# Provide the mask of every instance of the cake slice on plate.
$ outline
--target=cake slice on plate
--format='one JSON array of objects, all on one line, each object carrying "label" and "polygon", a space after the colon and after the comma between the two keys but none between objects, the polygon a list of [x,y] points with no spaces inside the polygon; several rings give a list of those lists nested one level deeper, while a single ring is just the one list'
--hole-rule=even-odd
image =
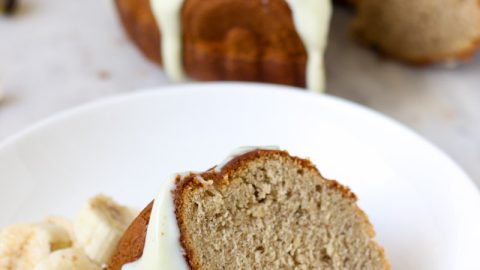
[{"label": "cake slice on plate", "polygon": [[382,247],[373,240],[374,230],[366,215],[356,204],[356,196],[346,187],[337,182],[323,178],[313,164],[308,160],[290,156],[287,152],[275,150],[254,150],[238,155],[223,165],[202,173],[192,173],[176,177],[175,181],[165,182],[163,190],[153,203],[147,206],[132,224],[121,240],[109,264],[109,270],[172,269],[378,269],[390,269]]}]

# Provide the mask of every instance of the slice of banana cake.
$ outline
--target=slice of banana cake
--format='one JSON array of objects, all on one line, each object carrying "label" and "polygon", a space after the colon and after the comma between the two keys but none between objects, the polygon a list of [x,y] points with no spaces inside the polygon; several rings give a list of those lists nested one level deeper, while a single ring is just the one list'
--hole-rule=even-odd
[{"label": "slice of banana cake", "polygon": [[175,182],[165,186],[167,191],[144,209],[123,236],[109,264],[109,270],[132,269],[162,269],[161,265],[169,265],[178,269],[347,269],[390,269],[383,250],[373,239],[374,231],[366,215],[356,204],[356,196],[346,187],[335,181],[324,179],[310,161],[291,156],[285,151],[257,149],[237,156],[220,167],[216,167],[204,173],[191,173],[184,176],[177,176]]}]

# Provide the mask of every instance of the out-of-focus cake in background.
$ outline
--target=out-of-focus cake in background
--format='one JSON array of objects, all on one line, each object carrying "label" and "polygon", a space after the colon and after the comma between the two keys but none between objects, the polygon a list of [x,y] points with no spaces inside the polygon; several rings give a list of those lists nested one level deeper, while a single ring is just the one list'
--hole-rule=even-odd
[{"label": "out-of-focus cake in background", "polygon": [[331,11],[331,0],[208,0],[116,0],[121,19],[129,35],[147,57],[162,65],[168,74],[173,78],[179,80],[189,77],[200,80],[225,80],[258,81],[308,87],[313,90],[323,91],[325,86],[324,78],[323,57],[327,40]]},{"label": "out-of-focus cake in background", "polygon": [[354,22],[354,33],[360,40],[377,49],[385,55],[407,62],[417,64],[426,64],[456,60],[463,60],[471,58],[480,45],[480,0],[444,0],[440,1],[432,0],[355,0],[358,15],[357,15]]},{"label": "out-of-focus cake in background", "polygon": [[[131,38],[148,58],[162,65],[171,78],[178,80],[189,78],[200,80],[223,80],[256,81],[298,86],[317,91],[325,90],[324,52],[327,42],[332,7],[331,0],[115,0],[121,20]],[[480,5],[478,0],[447,0],[443,1],[425,0],[406,1],[402,0],[335,0],[352,6],[356,13],[353,24],[353,32],[359,41],[376,49],[384,55],[407,63],[428,64],[470,59],[480,45]]]}]

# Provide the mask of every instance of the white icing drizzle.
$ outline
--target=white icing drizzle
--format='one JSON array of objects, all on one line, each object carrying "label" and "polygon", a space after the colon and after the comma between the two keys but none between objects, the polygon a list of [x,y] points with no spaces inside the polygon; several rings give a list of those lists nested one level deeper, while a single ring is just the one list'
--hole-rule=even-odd
[{"label": "white icing drizzle", "polygon": [[313,91],[320,92],[325,91],[325,81],[324,58],[324,54],[326,47],[328,36],[328,32],[332,11],[332,5],[331,0],[286,0],[289,5],[292,12],[295,26],[298,33],[303,42],[307,52],[306,80],[307,88]]},{"label": "white icing drizzle", "polygon": [[260,146],[262,147],[256,146],[245,146],[239,147],[233,150],[227,157],[227,158],[214,168],[214,171],[218,173],[219,172],[220,172],[225,165],[232,160],[237,157],[246,153],[256,150],[279,150],[278,146],[271,145],[273,146]]},{"label": "white icing drizzle", "polygon": [[161,52],[164,68],[167,74],[175,81],[181,81],[185,79],[185,74],[182,61],[182,37],[181,33],[182,29],[181,24],[181,11],[184,1],[185,0],[150,0],[151,8],[161,33]]},{"label": "white icing drizzle", "polygon": [[170,181],[166,181],[154,201],[149,223],[147,229],[145,244],[142,257],[135,262],[124,265],[121,270],[159,270],[164,269],[187,270],[189,269],[184,257],[184,253],[180,243],[180,234],[175,215],[175,207],[171,191],[175,188],[175,176]]},{"label": "white icing drizzle", "polygon": [[209,185],[213,185],[213,180],[206,180],[200,175],[195,175],[195,180],[196,180],[204,186]]},{"label": "white icing drizzle", "polygon": [[[286,0],[292,11],[295,28],[303,42],[307,52],[306,81],[307,88],[313,91],[320,92],[325,91],[325,83],[324,54],[327,42],[328,32],[332,11],[332,5],[331,0]],[[185,0],[150,0],[150,4],[162,36],[161,51],[164,67],[168,75],[174,80],[181,81],[186,78],[182,61],[182,41],[181,10]],[[260,0],[263,5],[268,4],[268,0]]]}]

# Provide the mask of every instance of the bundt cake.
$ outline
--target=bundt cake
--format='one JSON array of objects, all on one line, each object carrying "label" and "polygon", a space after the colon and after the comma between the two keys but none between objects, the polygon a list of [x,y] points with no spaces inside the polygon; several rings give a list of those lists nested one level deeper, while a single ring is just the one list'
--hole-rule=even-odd
[{"label": "bundt cake", "polygon": [[163,65],[165,70],[173,79],[181,80],[188,76],[200,80],[222,80],[259,81],[300,86],[319,91],[324,90],[324,77],[323,58],[331,14],[331,0],[211,0],[207,1],[197,0],[116,0],[120,17],[129,35],[147,57]]},{"label": "bundt cake", "polygon": [[426,64],[461,59],[469,59],[480,45],[480,0],[445,0],[441,1],[425,0],[406,1],[402,0],[356,0],[357,15],[353,26],[355,35],[362,41],[376,48],[386,55],[400,60],[416,64]]},{"label": "bundt cake", "polygon": [[374,231],[366,215],[356,204],[356,196],[347,188],[334,181],[323,178],[310,161],[291,156],[285,151],[261,149],[256,149],[241,154],[221,165],[202,173],[189,173],[164,183],[164,187],[156,199],[146,207],[130,226],[120,241],[108,265],[109,270],[176,269],[368,269],[391,269],[383,250],[373,239]]}]

